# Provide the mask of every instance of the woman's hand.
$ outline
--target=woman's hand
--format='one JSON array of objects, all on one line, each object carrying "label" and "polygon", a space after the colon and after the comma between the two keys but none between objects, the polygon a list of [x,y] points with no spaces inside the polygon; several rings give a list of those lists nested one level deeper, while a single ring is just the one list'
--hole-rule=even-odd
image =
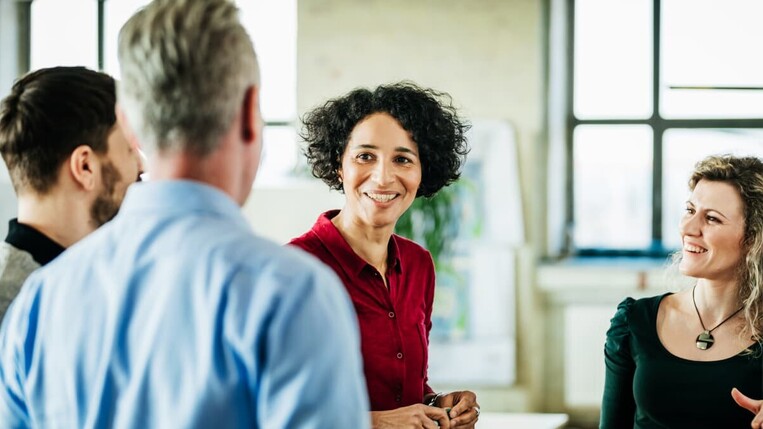
[{"label": "woman's hand", "polygon": [[419,429],[423,428],[428,429],[448,429],[452,428],[447,414],[444,409],[436,407],[432,407],[422,404],[413,405],[392,410],[371,412],[372,425],[372,429]]},{"label": "woman's hand", "polygon": [[763,428],[763,401],[751,399],[743,394],[737,389],[733,387],[731,394],[735,402],[740,406],[753,413],[755,416],[751,423],[751,427],[757,429]]},{"label": "woman's hand", "polygon": [[450,428],[455,429],[464,429],[473,428],[479,417],[479,405],[476,401],[476,393],[469,391],[456,391],[444,395],[438,398],[436,406],[444,408],[450,408],[449,417],[450,415]]}]

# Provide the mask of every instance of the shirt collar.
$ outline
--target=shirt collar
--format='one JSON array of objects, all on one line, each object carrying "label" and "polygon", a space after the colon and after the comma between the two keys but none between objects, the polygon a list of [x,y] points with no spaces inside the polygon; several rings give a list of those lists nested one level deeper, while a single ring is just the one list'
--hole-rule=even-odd
[{"label": "shirt collar", "polygon": [[65,248],[31,226],[24,224],[18,222],[17,217],[9,221],[8,231],[5,242],[21,250],[28,252],[36,262],[41,265],[45,265],[54,259],[65,250]]},{"label": "shirt collar", "polygon": [[223,216],[249,230],[250,226],[241,212],[241,207],[228,195],[219,189],[200,182],[188,180],[155,180],[157,181],[138,182],[129,187],[117,217],[126,216],[149,216],[157,214],[166,215],[183,215],[193,212],[208,213]]},{"label": "shirt collar", "polygon": [[[361,273],[369,264],[355,253],[336,227],[331,220],[339,213],[339,210],[330,210],[320,215],[315,224],[313,230],[321,241],[331,253],[335,255],[350,272],[357,274]],[[393,234],[388,245],[388,266],[402,273],[402,265],[399,256],[398,242],[395,234]]]}]

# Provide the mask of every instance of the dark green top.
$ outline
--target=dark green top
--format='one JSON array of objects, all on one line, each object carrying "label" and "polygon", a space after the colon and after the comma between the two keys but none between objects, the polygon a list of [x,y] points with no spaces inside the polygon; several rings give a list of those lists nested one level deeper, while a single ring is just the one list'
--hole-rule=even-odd
[{"label": "dark green top", "polygon": [[628,298],[619,304],[608,331],[605,347],[606,376],[600,424],[601,429],[651,428],[692,429],[703,428],[712,429],[749,428],[754,415],[736,404],[729,393],[736,386],[744,394],[754,399],[762,399],[763,376],[760,344],[752,345],[750,354],[740,354],[727,359],[709,362],[693,361],[677,357],[664,348],[658,337],[656,323],[658,307],[665,295],[637,300]]}]

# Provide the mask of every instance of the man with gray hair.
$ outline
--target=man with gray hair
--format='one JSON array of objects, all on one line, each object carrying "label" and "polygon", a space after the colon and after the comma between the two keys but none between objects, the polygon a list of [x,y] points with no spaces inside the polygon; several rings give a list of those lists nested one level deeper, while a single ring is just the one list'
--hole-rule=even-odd
[{"label": "man with gray hair", "polygon": [[119,33],[119,55],[123,80],[118,87],[118,115],[131,141],[140,142],[149,152],[150,181],[130,188],[116,218],[29,277],[0,330],[0,427],[230,428],[368,428],[368,403],[361,364],[357,326],[350,302],[334,274],[309,256],[254,236],[240,210],[252,187],[261,153],[262,120],[259,107],[259,74],[255,52],[231,1],[224,0],[156,0],[133,16]]}]

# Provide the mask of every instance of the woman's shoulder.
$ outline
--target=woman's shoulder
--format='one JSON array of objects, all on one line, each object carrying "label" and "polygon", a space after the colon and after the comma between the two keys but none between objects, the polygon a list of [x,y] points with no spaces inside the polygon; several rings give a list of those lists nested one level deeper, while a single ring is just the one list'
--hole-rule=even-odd
[{"label": "woman's shoulder", "polygon": [[671,294],[667,293],[666,294],[636,299],[628,297],[619,303],[612,319],[610,329],[607,333],[608,337],[614,336],[619,337],[630,334],[634,324],[638,326],[642,326],[646,324],[652,323],[656,320],[656,316],[661,300]]},{"label": "woman's shoulder", "polygon": [[286,245],[297,247],[303,250],[307,250],[316,246],[319,241],[312,230],[310,230],[301,235],[290,240]]},{"label": "woman's shoulder", "polygon": [[643,311],[648,313],[652,313],[656,314],[661,302],[666,298],[674,294],[668,292],[660,295],[650,296],[637,299],[629,298],[633,302],[629,305],[636,311]]},{"label": "woman's shoulder", "polygon": [[414,241],[396,234],[393,234],[393,239],[400,255],[405,258],[420,258],[427,259],[431,261],[432,257],[429,251]]},{"label": "woman's shoulder", "polygon": [[322,240],[332,239],[332,231],[335,231],[335,227],[332,225],[331,220],[338,212],[338,210],[330,210],[319,215],[312,228],[307,231],[303,234],[290,240],[286,245],[294,246],[306,251],[313,253],[322,246]]}]

